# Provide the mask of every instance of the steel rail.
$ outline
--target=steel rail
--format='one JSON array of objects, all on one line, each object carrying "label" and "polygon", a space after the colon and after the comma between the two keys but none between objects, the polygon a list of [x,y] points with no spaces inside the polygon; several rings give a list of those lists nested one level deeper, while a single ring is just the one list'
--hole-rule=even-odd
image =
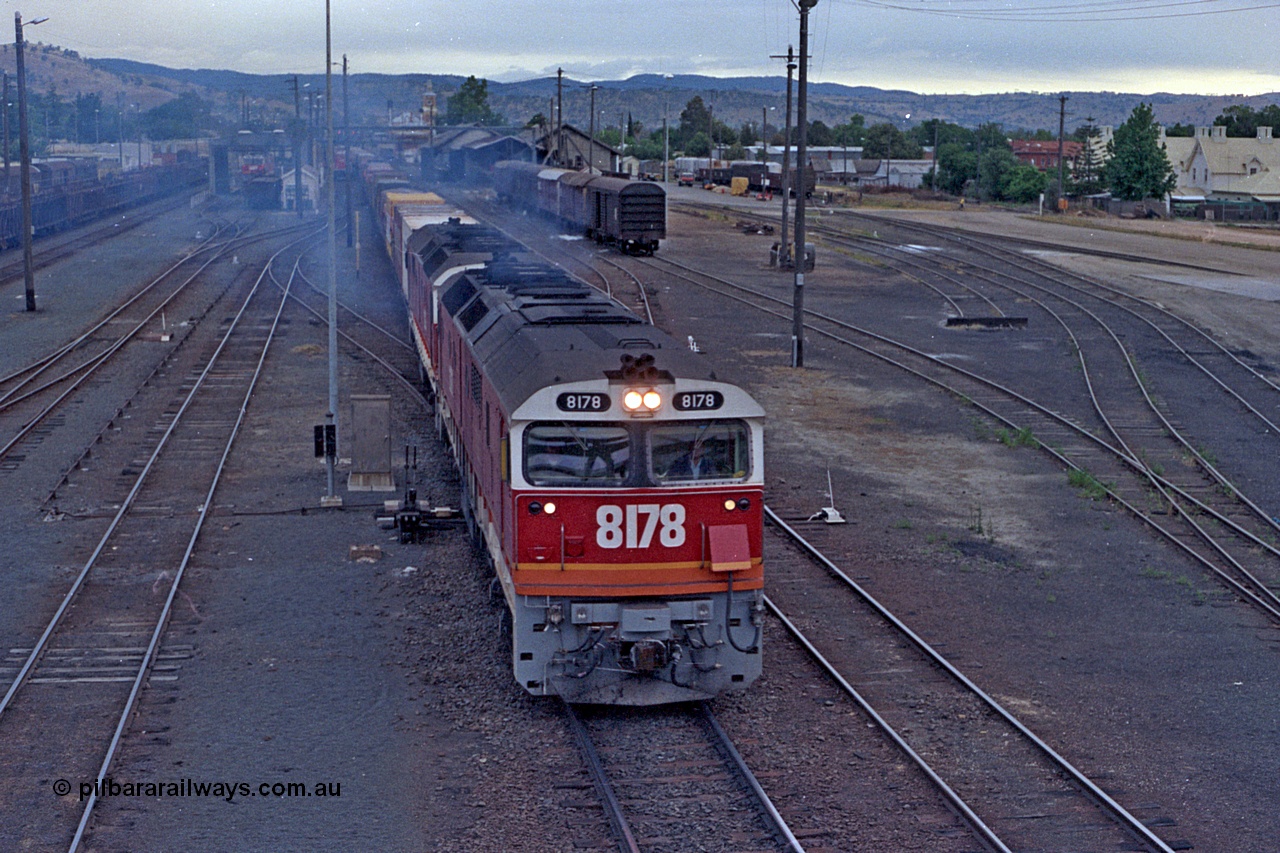
[{"label": "steel rail", "polygon": [[594,785],[605,809],[606,815],[620,850],[624,853],[641,853],[640,849],[612,785],[609,781],[599,754],[584,724],[571,703],[563,702],[563,707],[573,735],[585,760]]},{"label": "steel rail", "polygon": [[[108,542],[131,508],[146,479],[176,428],[182,414],[189,405],[212,365],[211,361],[162,436],[147,462],[140,472],[133,486],[90,555],[29,654],[0,703],[0,719],[47,647],[49,641],[84,584],[92,569],[107,546]],[[287,245],[277,252],[276,256],[287,250]],[[217,352],[225,345],[225,337]]]},{"label": "steel rail", "polygon": [[[859,334],[928,362],[931,366],[954,373],[1032,409],[1122,462],[1140,476],[1150,479],[1159,479],[1147,466],[1056,412],[998,383],[936,358],[905,344],[819,313],[806,309],[805,314]],[[1185,554],[1193,559],[1276,620],[1280,620],[1280,608],[1272,603],[1180,539],[1178,534],[1171,531],[1105,484],[1100,484],[1111,498]],[[1021,429],[1020,425],[965,393],[903,362],[807,322],[805,328],[902,370],[956,396],[1012,429]],[[684,269],[760,299],[783,305],[791,305],[784,300],[693,269],[668,259],[659,259],[664,263]],[[755,304],[746,298],[713,287],[678,273],[678,277],[781,319],[790,319],[790,315]],[[1042,442],[1040,448],[1069,469],[1084,474],[1089,472],[1067,456]],[[1191,494],[1184,494],[1184,499],[1202,506]],[[1179,488],[1160,480],[1169,488]]]},{"label": "steel rail", "polygon": [[741,779],[745,782],[766,815],[775,834],[794,853],[805,853],[804,848],[794,834],[728,735],[712,712],[707,702],[700,702],[697,706],[703,720],[716,737],[717,748],[733,767]]},{"label": "steel rail", "polygon": [[[102,784],[109,770],[154,660],[159,645],[168,623],[181,581],[190,563],[229,458],[246,416],[252,396],[262,372],[288,298],[287,286],[275,313],[253,373],[249,380],[235,420],[202,503],[199,508],[196,522],[181,560],[175,571],[168,593],[150,640],[141,660],[132,686],[106,754],[96,777],[94,790],[88,798],[68,853],[76,852],[87,828]],[[264,275],[260,275],[222,339],[175,416],[165,435],[166,440],[211,373],[260,287]],[[274,259],[289,247],[284,247],[268,261],[265,272],[269,272]]]},{"label": "steel rail", "polygon": [[[1013,727],[1125,827],[1161,853],[1172,853],[1171,849],[1141,822],[1079,770],[1033,732],[877,600],[766,505],[764,509],[766,518],[830,573],[838,579],[904,636],[934,663],[983,702],[986,706]],[[787,623],[789,630],[799,636],[798,631],[773,603],[766,598],[766,602],[773,612]],[[859,703],[867,707],[859,697]]]}]

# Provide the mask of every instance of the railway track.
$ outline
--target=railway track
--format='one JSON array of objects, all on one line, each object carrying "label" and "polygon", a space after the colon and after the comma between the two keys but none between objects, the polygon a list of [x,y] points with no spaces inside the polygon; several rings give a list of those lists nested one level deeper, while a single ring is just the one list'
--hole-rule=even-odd
[{"label": "railway track", "polygon": [[198,538],[215,501],[218,484],[281,320],[285,299],[266,283],[272,272],[269,260],[256,280],[247,282],[224,324],[210,324],[187,342],[183,358],[174,361],[136,409],[156,415],[151,424],[133,424],[120,443],[124,453],[138,453],[127,477],[133,482],[45,627],[28,648],[12,650],[7,689],[0,703],[0,766],[6,769],[0,788],[11,818],[0,830],[0,846],[9,849],[79,849],[99,794],[73,790],[55,780],[103,780],[108,774],[141,692],[152,680],[174,677],[173,666],[191,649],[164,645],[166,628],[178,608],[196,609],[181,593],[180,583],[196,551]]},{"label": "railway track", "polygon": [[723,850],[736,852],[789,850],[801,853],[802,847],[705,703],[694,705],[636,709],[615,708],[588,710],[565,704],[565,712],[620,849],[632,853],[647,851]]},{"label": "railway track", "polygon": [[[273,234],[223,236],[223,231],[239,231],[235,226],[227,225],[213,229],[208,237],[152,280],[144,284],[75,338],[0,378],[0,463],[17,452],[34,437],[41,438],[40,426],[74,400],[88,383],[102,380],[102,375],[120,363],[130,345],[160,342],[177,348],[193,327],[192,319],[205,315],[215,298],[205,286],[214,265],[231,254]],[[282,233],[296,233],[296,226]],[[228,275],[225,279],[229,284],[235,276]]]},{"label": "railway track", "polygon": [[[1078,403],[1050,406],[1000,380],[966,368],[938,354],[812,308],[806,310],[806,328],[834,342],[886,362],[952,394],[999,422],[1012,441],[1029,444],[1054,456],[1068,471],[1070,481],[1087,493],[1114,500],[1219,579],[1233,593],[1280,622],[1280,556],[1271,533],[1277,523],[1230,481],[1211,476],[1206,465],[1188,468],[1178,453],[1188,451],[1203,460],[1192,444],[1156,406],[1130,353],[1118,334],[1101,323],[1085,325],[1063,319],[1060,306],[1047,306],[1046,310],[1056,315],[1071,340],[1084,382],[1084,409]],[[789,299],[732,282],[660,257],[643,263],[784,320],[791,318]],[[1171,437],[1178,443],[1170,450]]]},{"label": "railway track", "polygon": [[788,632],[818,663],[823,670],[936,787],[987,849],[1002,851],[1150,850],[1163,852],[1184,847],[1182,842],[1167,844],[1146,825],[1175,826],[1174,821],[1147,804],[1145,820],[1139,818],[1068,761],[1013,713],[981,688],[855,582],[794,527],[766,508],[776,547],[771,549],[771,593],[765,604]]}]

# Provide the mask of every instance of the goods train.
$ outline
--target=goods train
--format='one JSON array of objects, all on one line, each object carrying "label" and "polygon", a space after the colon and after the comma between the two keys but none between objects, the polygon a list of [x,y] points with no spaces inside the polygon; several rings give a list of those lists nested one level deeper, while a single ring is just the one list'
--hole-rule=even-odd
[{"label": "goods train", "polygon": [[599,242],[612,244],[629,254],[653,254],[666,234],[666,211],[665,190],[658,184],[543,166],[523,161],[501,161],[494,165],[494,184],[499,197],[526,209],[536,210]]},{"label": "goods train", "polygon": [[719,380],[706,360],[605,295],[551,266],[432,194],[380,189],[375,170],[365,177],[405,295],[418,351],[435,396],[437,425],[448,441],[461,476],[468,525],[492,562],[509,612],[514,676],[523,689],[534,695],[557,695],[576,703],[646,705],[704,699],[749,685],[761,672],[763,505],[763,410],[743,389]]},{"label": "goods train", "polygon": [[[34,236],[42,236],[160,198],[182,188],[191,187],[207,181],[207,167],[204,159],[175,165],[157,166],[116,175],[102,180],[86,180],[78,173],[56,168],[58,160],[39,165],[40,179],[32,195],[32,223]],[[0,201],[0,249],[21,245],[22,213],[19,191],[15,188],[12,199]]]},{"label": "goods train", "polygon": [[[78,173],[53,168],[59,161],[40,164],[42,178],[32,193],[31,206],[32,231],[39,237],[158,199],[178,190],[207,181],[207,169],[204,159],[189,163],[139,169],[102,180],[78,178]],[[22,203],[16,187],[12,200],[0,201],[0,248],[19,246],[22,241]]]}]

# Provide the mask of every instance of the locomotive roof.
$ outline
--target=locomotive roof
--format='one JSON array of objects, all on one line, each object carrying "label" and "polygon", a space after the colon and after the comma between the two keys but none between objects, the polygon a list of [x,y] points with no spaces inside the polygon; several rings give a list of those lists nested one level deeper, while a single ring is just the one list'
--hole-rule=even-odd
[{"label": "locomotive roof", "polygon": [[485,268],[467,272],[445,287],[441,303],[464,331],[474,353],[508,411],[512,411],[534,393],[547,385],[602,379],[619,368],[623,356],[653,355],[656,368],[679,378],[717,381],[713,370],[689,349],[612,298],[521,250],[492,229],[452,224],[435,229],[435,237],[420,252],[429,273],[475,259],[481,253],[491,258]]}]

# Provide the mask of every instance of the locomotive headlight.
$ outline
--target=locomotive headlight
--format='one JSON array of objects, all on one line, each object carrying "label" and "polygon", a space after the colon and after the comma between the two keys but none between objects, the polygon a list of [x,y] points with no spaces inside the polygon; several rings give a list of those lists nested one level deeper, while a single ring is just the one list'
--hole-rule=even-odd
[{"label": "locomotive headlight", "polygon": [[663,401],[661,393],[654,389],[629,389],[623,396],[622,400],[624,409],[633,413],[651,413],[661,408]]},{"label": "locomotive headlight", "polygon": [[556,509],[556,504],[549,501],[543,504],[543,510],[546,514],[551,515],[555,513]]},{"label": "locomotive headlight", "polygon": [[736,500],[730,499],[726,499],[724,502],[724,509],[727,511],[733,511],[737,506]]}]

